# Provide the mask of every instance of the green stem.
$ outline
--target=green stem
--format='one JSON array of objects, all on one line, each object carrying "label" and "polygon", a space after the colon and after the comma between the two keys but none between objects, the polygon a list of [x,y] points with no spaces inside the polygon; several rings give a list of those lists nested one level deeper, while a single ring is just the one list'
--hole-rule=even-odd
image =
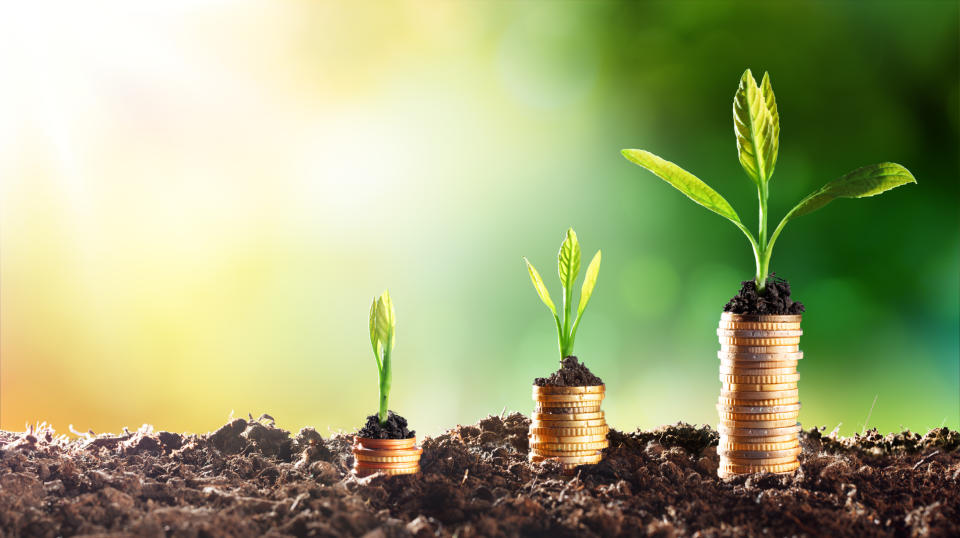
[{"label": "green stem", "polygon": [[559,317],[557,314],[554,314],[556,324],[558,333],[558,345],[561,355],[561,361],[566,347],[566,343],[565,338]]},{"label": "green stem", "polygon": [[757,274],[755,280],[757,289],[760,294],[765,291],[766,280],[770,256],[769,255],[770,250],[767,241],[767,227],[768,215],[767,202],[769,194],[768,188],[766,183],[761,181],[758,187],[759,209],[759,224],[758,233],[759,245],[757,259]]},{"label": "green stem", "polygon": [[383,354],[382,367],[380,372],[379,385],[379,409],[378,418],[381,425],[385,425],[388,413],[388,398],[391,386],[392,377],[391,358],[391,352],[388,346],[383,346]]},{"label": "green stem", "polygon": [[569,290],[566,285],[564,287],[564,314],[561,350],[561,360],[572,353],[572,344],[570,336],[570,322],[572,302],[572,285]]}]

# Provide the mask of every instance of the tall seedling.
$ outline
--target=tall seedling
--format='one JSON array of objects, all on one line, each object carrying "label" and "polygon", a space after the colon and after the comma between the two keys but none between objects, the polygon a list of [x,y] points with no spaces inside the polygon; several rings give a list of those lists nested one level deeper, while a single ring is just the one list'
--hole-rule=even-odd
[{"label": "tall seedling", "polygon": [[915,179],[907,169],[896,163],[881,163],[859,168],[825,185],[802,200],[786,214],[768,238],[768,209],[769,183],[774,171],[778,153],[780,128],[778,111],[768,72],[764,74],[761,84],[757,84],[748,68],[742,76],[733,101],[733,116],[739,159],[744,170],[757,189],[759,205],[759,228],[756,236],[743,224],[735,210],[721,195],[695,176],[673,163],[641,149],[626,149],[621,152],[630,161],[647,169],[679,190],[695,202],[731,221],[749,240],[756,262],[756,287],[761,294],[765,288],[773,246],[787,222],[797,217],[813,212],[837,198],[859,198],[873,196],[907,183],[916,183]]},{"label": "tall seedling", "polygon": [[392,379],[391,362],[391,357],[395,342],[396,317],[394,307],[387,290],[379,297],[374,298],[370,311],[369,324],[371,342],[378,370],[379,388],[379,405],[378,418],[381,425],[386,425],[388,413],[388,402]]},{"label": "tall seedling", "polygon": [[601,251],[598,250],[589,265],[583,282],[575,319],[571,323],[572,311],[573,289],[580,270],[581,252],[577,236],[571,227],[567,232],[558,254],[558,272],[563,290],[563,316],[562,320],[539,273],[526,257],[523,258],[536,291],[543,302],[553,314],[556,324],[561,360],[566,357],[572,355],[575,338],[583,313],[589,301],[597,281],[601,260]]}]

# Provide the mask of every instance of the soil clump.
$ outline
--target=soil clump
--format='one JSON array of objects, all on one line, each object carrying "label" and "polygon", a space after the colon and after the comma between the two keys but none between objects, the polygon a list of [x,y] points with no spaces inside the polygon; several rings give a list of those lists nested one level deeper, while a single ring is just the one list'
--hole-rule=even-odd
[{"label": "soil clump", "polygon": [[564,387],[604,385],[603,381],[589,370],[586,365],[578,361],[577,356],[569,356],[562,359],[560,369],[546,378],[536,378],[533,385],[540,386],[559,386]]},{"label": "soil clump", "polygon": [[802,314],[805,309],[802,303],[793,301],[791,297],[790,285],[786,280],[771,274],[767,280],[765,290],[763,294],[758,293],[755,280],[741,281],[741,287],[738,293],[724,307],[723,311],[738,314],[761,315],[793,315]]},{"label": "soil clump", "polygon": [[406,439],[415,437],[415,431],[408,429],[408,423],[405,418],[395,413],[391,410],[388,414],[385,424],[380,424],[378,414],[376,413],[367,417],[365,426],[356,433],[358,437],[373,439]]}]

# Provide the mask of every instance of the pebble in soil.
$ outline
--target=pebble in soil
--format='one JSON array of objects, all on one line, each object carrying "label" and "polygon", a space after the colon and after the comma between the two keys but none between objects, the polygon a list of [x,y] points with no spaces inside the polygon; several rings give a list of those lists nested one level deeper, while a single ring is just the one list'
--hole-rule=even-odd
[{"label": "pebble in soil", "polygon": [[142,536],[261,535],[398,537],[403,536],[564,536],[705,535],[960,536],[960,433],[941,427],[921,436],[907,432],[882,436],[874,432],[845,439],[814,429],[802,433],[801,471],[791,475],[754,474],[724,481],[716,478],[718,435],[710,428],[682,424],[629,433],[612,430],[603,463],[578,468],[573,477],[565,477],[556,463],[532,464],[527,461],[529,419],[519,413],[490,417],[423,440],[422,473],[414,476],[358,478],[350,472],[352,435],[338,434],[326,439],[309,427],[292,436],[267,419],[236,419],[209,435],[183,435],[150,429],[70,440],[43,425],[22,433],[0,432],[0,527],[6,535],[51,536],[81,534],[126,533]]}]

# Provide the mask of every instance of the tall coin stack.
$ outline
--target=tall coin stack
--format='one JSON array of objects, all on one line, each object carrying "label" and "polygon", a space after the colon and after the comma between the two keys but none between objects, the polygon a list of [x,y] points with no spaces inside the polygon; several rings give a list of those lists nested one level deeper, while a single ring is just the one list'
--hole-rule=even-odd
[{"label": "tall coin stack", "polygon": [[564,387],[558,386],[535,386],[533,388],[533,398],[536,403],[529,432],[530,448],[529,460],[537,463],[549,458],[560,463],[565,472],[571,472],[578,465],[599,463],[602,458],[602,450],[610,444],[606,437],[609,430],[600,407],[605,394],[605,385]]},{"label": "tall coin stack", "polygon": [[718,330],[721,347],[719,353],[722,388],[718,404],[720,437],[718,449],[720,460],[718,475],[722,478],[755,472],[788,473],[798,468],[800,426],[797,421],[799,410],[797,362],[804,356],[799,349],[801,315],[742,315],[723,312]]},{"label": "tall coin stack", "polygon": [[353,447],[353,453],[355,458],[354,470],[358,476],[367,476],[379,472],[388,475],[414,474],[420,471],[419,461],[423,450],[415,446],[416,437],[405,439],[381,439],[357,438]]}]

